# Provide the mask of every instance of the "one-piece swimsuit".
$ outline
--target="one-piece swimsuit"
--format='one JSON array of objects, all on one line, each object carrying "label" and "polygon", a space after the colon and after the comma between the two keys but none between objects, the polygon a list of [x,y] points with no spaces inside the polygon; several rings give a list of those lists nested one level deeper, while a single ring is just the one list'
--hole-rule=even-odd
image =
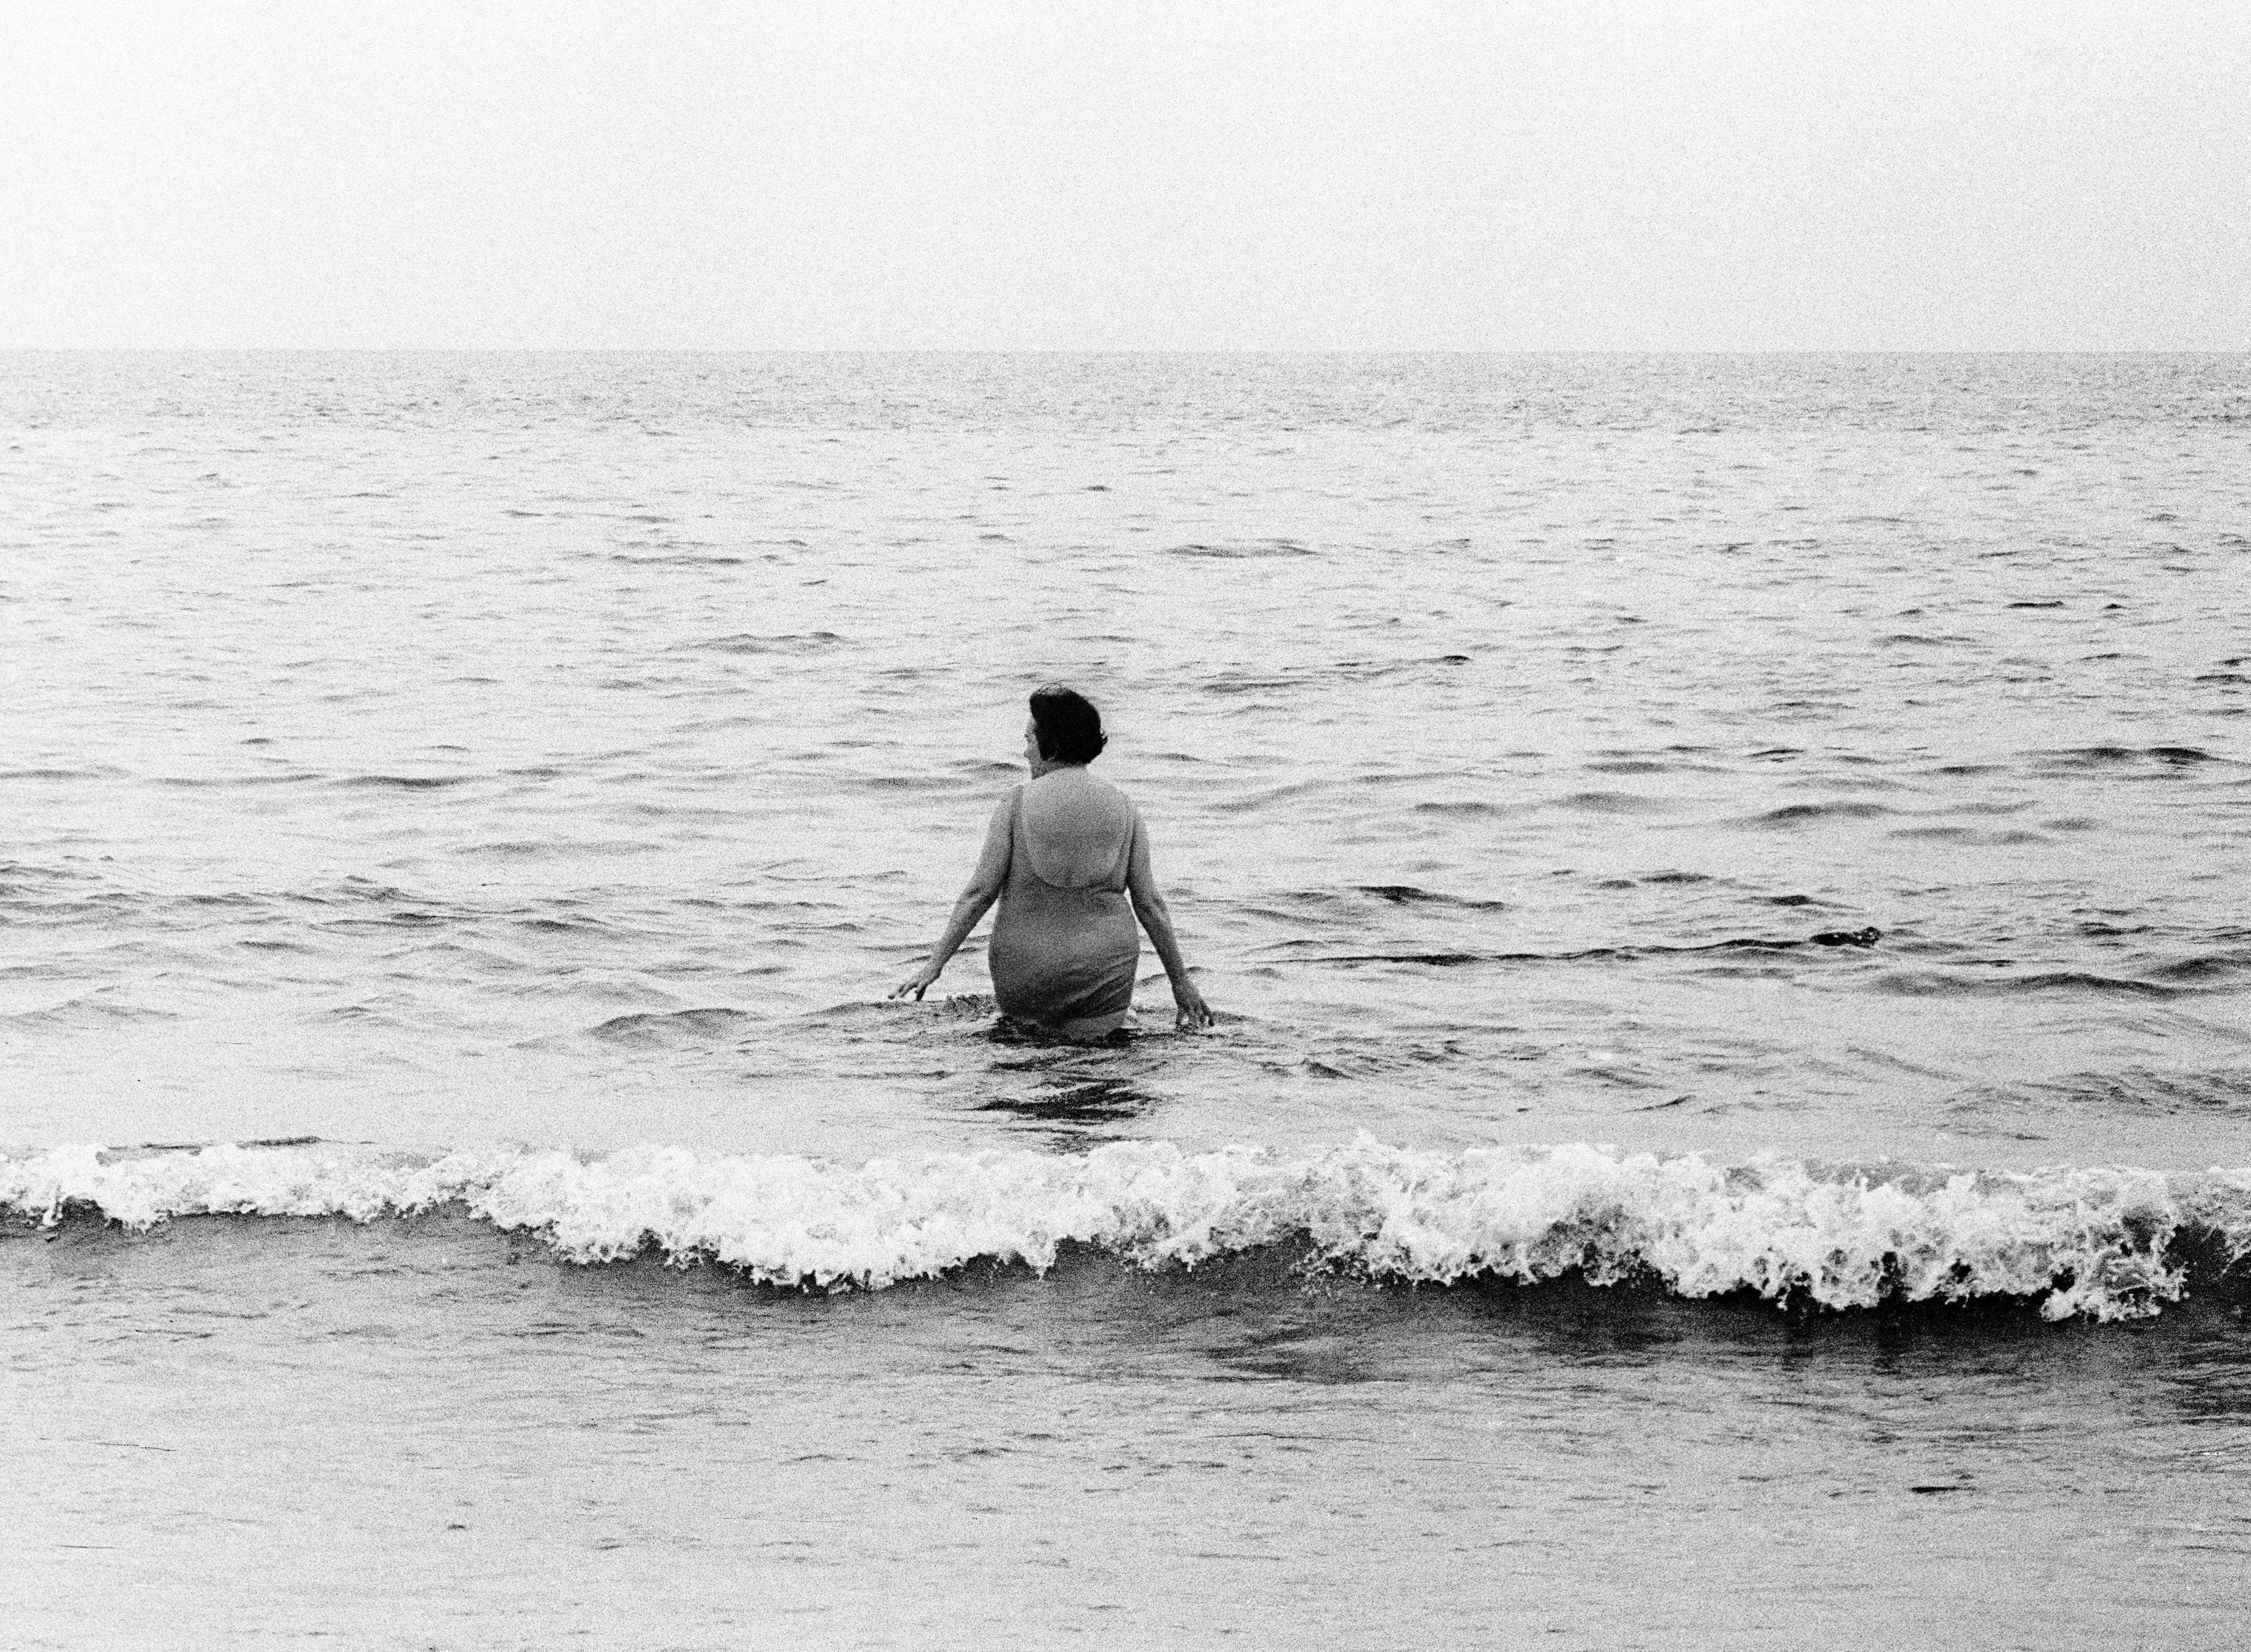
[{"label": "one-piece swimsuit", "polygon": [[1036,871],[1022,822],[1023,788],[1019,787],[1012,802],[1009,864],[987,958],[999,1008],[1004,1014],[1049,1026],[1122,1013],[1130,1009],[1137,971],[1139,934],[1127,891],[1132,847],[1138,820],[1127,803],[1127,824],[1108,874],[1084,886],[1067,886],[1047,882]]}]

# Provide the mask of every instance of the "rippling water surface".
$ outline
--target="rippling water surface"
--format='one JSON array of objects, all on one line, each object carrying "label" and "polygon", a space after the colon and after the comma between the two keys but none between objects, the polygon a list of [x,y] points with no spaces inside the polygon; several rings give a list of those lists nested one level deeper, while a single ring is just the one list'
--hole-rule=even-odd
[{"label": "rippling water surface", "polygon": [[[355,1436],[309,1400],[277,1405],[294,1451],[323,1438],[376,1551],[444,1570],[438,1504],[371,1465],[431,1430],[505,1455],[511,1360],[555,1385],[550,1425],[653,1433],[600,1461],[635,1565],[751,1566],[834,1637],[875,1598],[803,1573],[756,1520],[703,1555],[668,1537],[661,1477],[717,1450],[806,1520],[887,1508],[869,1575],[911,1595],[968,1565],[999,1601],[980,1632],[1052,1633],[1039,1577],[1031,1525],[1146,1470],[1153,1479],[1087,1529],[1128,1545],[1186,1520],[1176,1489],[1211,1473],[1221,1531],[1170,1552],[1180,1618],[1124,1586],[1119,1621],[1178,1639],[1308,1610],[1359,1507],[1361,1551],[1423,1581],[1437,1554],[1513,1556],[1434,1626],[1467,1634],[1562,1587],[1602,1599],[1600,1644],[1665,1636],[1665,1616],[1569,1558],[1606,1542],[1755,1590],[1700,1522],[1789,1517],[1874,1558],[1821,1563],[1869,1590],[1991,1530],[2045,1544],[2046,1572],[1987,1557],[2003,1627],[2126,1634],[2118,1579],[2154,1566],[2178,1644],[2220,1644],[2209,1588],[2251,1548],[2236,1258],[2251,1242],[2251,359],[2206,357],[14,356],[0,362],[0,1201],[27,1219],[264,1211],[263,1239],[19,1225],[4,1246],[21,1448],[91,1489],[57,1518],[45,1578],[129,1527],[135,1486],[190,1503],[211,1488],[149,1465],[209,1427],[253,1496],[246,1448],[180,1397],[293,1346],[376,1418]],[[996,1029],[977,942],[921,1006],[883,1001],[932,939],[1016,767],[1026,693],[1059,677],[1098,699],[1219,1029],[1181,1038],[1147,951],[1137,1037],[1089,1052]],[[155,1431],[110,1502],[71,1373],[92,1349],[182,1334],[172,1269],[225,1307],[206,1357],[130,1362],[109,1396]],[[1880,1336],[1818,1318],[1806,1344],[1683,1300],[1731,1293],[1818,1306],[1963,1300],[2047,1304]],[[714,1446],[753,1369],[793,1431],[833,1402],[857,1441],[817,1474]],[[966,1456],[933,1468],[907,1436],[934,1411],[970,1450],[1027,1454],[1014,1493]],[[733,1263],[728,1288],[576,1265],[648,1248]],[[898,1285],[880,1313],[760,1295],[749,1279]],[[1308,1240],[1336,1267],[1437,1290],[1303,1286],[1279,1257]],[[1651,1422],[1631,1373],[1690,1385],[1720,1423]],[[334,1227],[399,1209],[474,1211],[533,1247],[456,1226]],[[930,1535],[968,1505],[1002,1511],[966,1561]],[[523,1263],[573,1305],[508,1329]],[[467,1360],[488,1376],[416,1411],[415,1374]],[[684,1644],[728,1621],[698,1582],[681,1597]],[[1699,1633],[1761,1644],[1763,1619],[1721,1613]],[[907,1616],[890,1628],[929,1641],[975,1618]],[[649,1345],[627,1372],[604,1339],[622,1325]],[[1271,1491],[1319,1540],[1252,1510]]]}]

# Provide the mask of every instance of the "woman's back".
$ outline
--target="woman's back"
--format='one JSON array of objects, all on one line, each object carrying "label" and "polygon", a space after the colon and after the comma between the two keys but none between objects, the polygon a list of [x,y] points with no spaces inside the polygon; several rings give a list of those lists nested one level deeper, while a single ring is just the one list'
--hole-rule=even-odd
[{"label": "woman's back", "polygon": [[1056,770],[1022,787],[1018,802],[1021,841],[1030,864],[1029,870],[1045,884],[1062,889],[1105,888],[1123,891],[1135,817],[1131,803],[1121,791],[1077,767]]}]

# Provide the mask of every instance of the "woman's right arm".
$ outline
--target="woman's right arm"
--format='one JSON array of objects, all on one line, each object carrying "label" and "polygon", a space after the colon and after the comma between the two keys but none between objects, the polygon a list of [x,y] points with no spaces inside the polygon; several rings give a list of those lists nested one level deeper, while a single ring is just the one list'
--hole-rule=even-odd
[{"label": "woman's right arm", "polygon": [[893,999],[911,993],[918,1002],[1004,888],[1010,858],[1014,793],[997,806],[991,819],[977,865],[959,898],[933,951],[921,968],[890,993]]},{"label": "woman's right arm", "polygon": [[1206,1028],[1213,1024],[1214,1015],[1190,979],[1188,965],[1172,926],[1167,906],[1154,880],[1146,833],[1136,812],[1129,860],[1128,887],[1134,910],[1165,968],[1176,1003],[1176,1024],[1182,1028]]}]

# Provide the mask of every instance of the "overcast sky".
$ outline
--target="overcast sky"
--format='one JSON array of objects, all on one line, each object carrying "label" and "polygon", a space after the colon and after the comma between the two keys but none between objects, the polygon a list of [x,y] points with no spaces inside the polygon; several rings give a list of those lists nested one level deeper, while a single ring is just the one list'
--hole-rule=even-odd
[{"label": "overcast sky", "polygon": [[1506,3],[1059,0],[1052,3],[571,3],[0,0],[0,345],[1025,348],[2251,348],[2251,3]]}]

